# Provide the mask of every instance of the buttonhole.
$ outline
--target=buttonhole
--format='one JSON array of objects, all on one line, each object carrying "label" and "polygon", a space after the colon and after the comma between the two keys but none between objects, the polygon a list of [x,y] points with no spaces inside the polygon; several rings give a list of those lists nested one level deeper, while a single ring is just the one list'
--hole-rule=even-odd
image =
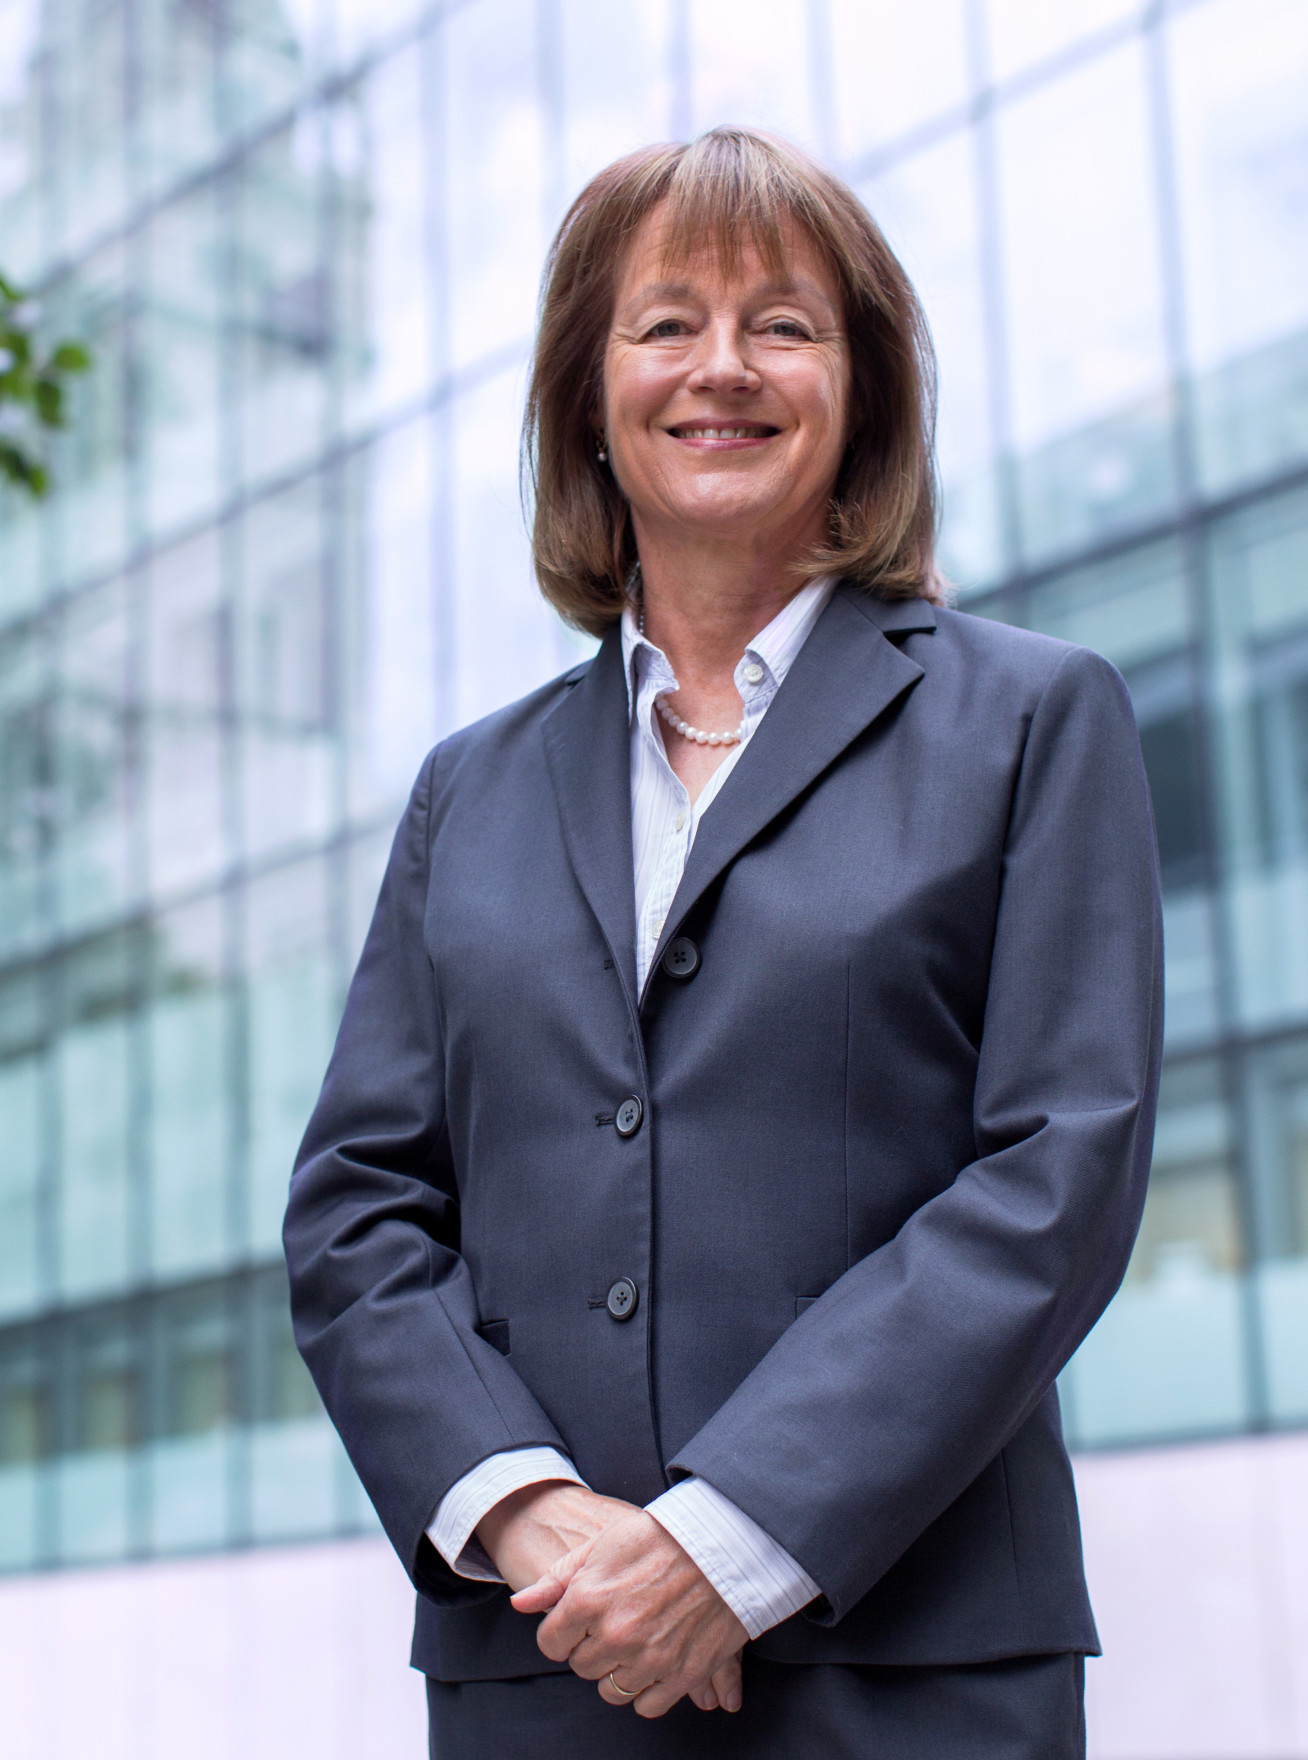
[{"label": "buttonhole", "polygon": [[606,958],[603,963],[603,969],[608,970],[614,969],[614,961],[610,958]]},{"label": "buttonhole", "polygon": [[607,1304],[607,1298],[602,1296],[587,1298],[587,1307],[592,1310],[605,1308]]},{"label": "buttonhole", "polygon": [[596,1126],[601,1127],[613,1125],[615,1121],[615,1116],[610,1114],[602,1113],[594,1114]]}]

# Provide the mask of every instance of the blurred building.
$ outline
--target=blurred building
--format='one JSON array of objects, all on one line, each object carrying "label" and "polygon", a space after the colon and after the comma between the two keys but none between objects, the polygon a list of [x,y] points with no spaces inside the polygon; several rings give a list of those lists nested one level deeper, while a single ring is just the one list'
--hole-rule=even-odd
[{"label": "blurred building", "polygon": [[590,172],[628,148],[732,119],[778,128],[827,157],[864,193],[923,291],[940,353],[946,563],[966,609],[1093,645],[1124,670],[1140,721],[1162,846],[1168,934],[1168,1057],[1151,1193],[1125,1287],[1062,1380],[1108,1657],[1091,1668],[1092,1750],[1108,1760],[1287,1760],[1308,1754],[1308,555],[1308,9],[1287,0],[449,0],[0,0],[0,271],[37,291],[43,328],[86,336],[98,354],[54,457],[59,492],[40,508],[0,494],[0,1569],[0,1653],[21,1666],[6,1695],[20,1755],[221,1753],[338,1755],[421,1752],[421,1705],[403,1671],[404,1584],[292,1347],[277,1243],[285,1186],[406,788],[433,740],[568,666],[587,645],[548,616],[531,583],[517,489],[516,433],[543,249],[570,196]]}]

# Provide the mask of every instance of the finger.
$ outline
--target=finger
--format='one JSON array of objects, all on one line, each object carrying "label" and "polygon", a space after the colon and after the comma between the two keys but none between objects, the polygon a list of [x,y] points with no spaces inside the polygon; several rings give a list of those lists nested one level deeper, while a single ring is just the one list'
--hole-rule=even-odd
[{"label": "finger", "polygon": [[729,1712],[740,1711],[743,1701],[743,1693],[740,1658],[738,1654],[721,1666],[711,1677],[710,1684],[716,1703]]},{"label": "finger", "polygon": [[719,1707],[719,1701],[713,1682],[702,1682],[690,1691],[689,1696],[692,1702],[700,1709],[707,1712]]},{"label": "finger", "polygon": [[[616,1706],[632,1706],[639,1694],[634,1697],[630,1688],[624,1693],[615,1689],[613,1681],[607,1673],[597,1684],[600,1697],[608,1704]],[[624,1679],[621,1683],[625,1688],[627,1684]],[[618,1671],[612,1671],[616,1676]]]},{"label": "finger", "polygon": [[692,1689],[692,1683],[684,1677],[674,1677],[657,1681],[644,1690],[631,1703],[634,1710],[643,1718],[656,1718],[662,1716]]},{"label": "finger", "polygon": [[549,1572],[532,1584],[526,1586],[510,1597],[511,1604],[516,1611],[525,1614],[544,1613],[556,1606],[566,1592],[566,1587],[553,1572]]}]

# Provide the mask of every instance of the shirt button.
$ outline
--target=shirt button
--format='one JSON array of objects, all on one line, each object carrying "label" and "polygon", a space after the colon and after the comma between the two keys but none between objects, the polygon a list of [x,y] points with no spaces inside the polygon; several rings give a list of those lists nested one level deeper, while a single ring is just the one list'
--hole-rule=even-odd
[{"label": "shirt button", "polygon": [[605,1304],[608,1312],[615,1320],[624,1321],[628,1319],[635,1313],[638,1303],[638,1289],[629,1278],[620,1278],[614,1282],[608,1291]]},{"label": "shirt button", "polygon": [[764,668],[756,662],[751,662],[744,667],[743,674],[745,681],[752,685],[757,685],[763,681],[764,675]]},{"label": "shirt button", "polygon": [[676,815],[674,822],[674,828],[678,833],[684,828],[686,816],[684,811],[679,810]]},{"label": "shirt button", "polygon": [[618,1108],[614,1119],[615,1127],[619,1135],[625,1138],[632,1136],[640,1127],[643,1116],[643,1106],[639,1097],[631,1096],[623,1101]]}]

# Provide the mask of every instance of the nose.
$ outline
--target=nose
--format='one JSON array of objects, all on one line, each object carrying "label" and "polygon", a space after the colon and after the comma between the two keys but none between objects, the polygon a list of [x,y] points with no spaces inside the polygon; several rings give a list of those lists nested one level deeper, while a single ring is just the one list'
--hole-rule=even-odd
[{"label": "nose", "polygon": [[761,377],[749,362],[738,323],[730,316],[724,314],[707,325],[701,335],[692,364],[689,382],[689,389],[715,393],[757,390],[761,384]]}]

